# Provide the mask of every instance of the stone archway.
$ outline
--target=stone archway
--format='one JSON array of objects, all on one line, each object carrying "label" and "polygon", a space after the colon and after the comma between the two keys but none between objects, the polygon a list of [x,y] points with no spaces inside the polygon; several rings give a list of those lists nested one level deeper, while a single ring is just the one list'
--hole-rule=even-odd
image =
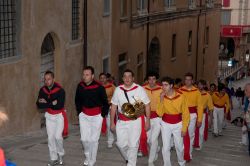
[{"label": "stone archway", "polygon": [[42,43],[41,50],[41,56],[40,73],[40,86],[44,85],[43,84],[44,74],[47,70],[54,72],[54,55],[55,47],[53,38],[51,34],[50,33],[46,35]]},{"label": "stone archway", "polygon": [[158,38],[156,37],[154,37],[151,41],[148,52],[147,61],[147,72],[152,71],[159,73],[160,67],[160,43]]},{"label": "stone archway", "polygon": [[[40,86],[41,88],[44,84],[44,76],[45,72],[49,70],[53,72],[55,71],[55,65],[54,61],[55,57],[54,55],[55,51],[55,48],[56,50],[54,40],[52,36],[52,33],[48,33],[43,40],[41,47],[40,56],[41,60],[40,67],[40,71],[39,75],[40,81],[39,79]],[[40,111],[42,112],[41,117],[40,123],[40,127],[43,128],[46,126],[46,121],[44,115],[44,111]]]}]

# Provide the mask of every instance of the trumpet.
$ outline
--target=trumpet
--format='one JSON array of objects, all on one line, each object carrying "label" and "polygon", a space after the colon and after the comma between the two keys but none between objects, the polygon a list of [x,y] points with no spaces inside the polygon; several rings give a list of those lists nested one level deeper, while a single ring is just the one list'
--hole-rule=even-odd
[{"label": "trumpet", "polygon": [[122,106],[122,111],[125,116],[130,119],[134,120],[141,116],[145,114],[145,104],[140,100],[136,100],[133,95],[133,100],[134,98],[135,102],[134,104],[128,103],[124,103]]}]

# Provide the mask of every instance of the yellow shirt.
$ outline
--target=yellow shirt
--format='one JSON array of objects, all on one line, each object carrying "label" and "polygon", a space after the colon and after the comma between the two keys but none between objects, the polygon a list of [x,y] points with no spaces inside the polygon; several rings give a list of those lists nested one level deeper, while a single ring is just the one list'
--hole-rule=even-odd
[{"label": "yellow shirt", "polygon": [[200,91],[195,87],[193,85],[191,89],[188,89],[184,86],[179,89],[179,90],[186,98],[187,99],[187,103],[188,107],[196,107],[197,109],[197,116],[198,114],[197,120],[198,122],[202,122],[203,114],[203,106],[201,100],[201,95]]},{"label": "yellow shirt", "polygon": [[111,104],[111,99],[115,90],[116,87],[112,84],[110,83],[104,86],[107,96],[109,104],[110,102]]},{"label": "yellow shirt", "polygon": [[149,88],[151,87],[147,84],[142,87],[145,89],[145,90],[150,100],[150,103],[151,111],[156,111],[157,107],[157,106],[159,103],[160,99],[160,95],[162,91],[162,89],[160,85],[157,85],[153,88]]},{"label": "yellow shirt", "polygon": [[220,96],[219,92],[214,92],[212,96],[213,103],[216,108],[216,104],[218,107],[224,107],[225,105],[226,109],[226,113],[228,113],[230,108],[230,102],[229,97],[226,93],[222,96]]},{"label": "yellow shirt", "polygon": [[166,95],[163,100],[163,101],[158,104],[157,113],[158,115],[162,117],[164,113],[165,114],[172,114],[170,115],[177,114],[182,114],[182,131],[185,132],[186,132],[189,124],[190,118],[189,110],[188,109],[187,102],[185,96],[180,93],[176,91],[175,90],[175,94],[173,98],[168,98]]},{"label": "yellow shirt", "polygon": [[213,103],[211,95],[207,92],[202,92],[201,95],[201,101],[203,106],[203,110],[206,109],[210,110],[208,111],[213,111],[214,106]]}]

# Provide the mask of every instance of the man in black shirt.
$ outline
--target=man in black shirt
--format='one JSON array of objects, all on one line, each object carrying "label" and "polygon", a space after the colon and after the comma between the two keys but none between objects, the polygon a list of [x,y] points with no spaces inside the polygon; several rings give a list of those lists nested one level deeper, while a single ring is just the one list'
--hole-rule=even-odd
[{"label": "man in black shirt", "polygon": [[39,109],[46,109],[45,117],[46,119],[46,128],[48,136],[48,144],[50,155],[50,160],[51,160],[48,164],[48,166],[53,166],[57,164],[62,165],[63,165],[63,161],[62,158],[64,154],[63,141],[63,135],[66,136],[67,134],[68,125],[67,118],[64,108],[65,96],[65,92],[63,88],[59,84],[54,81],[54,73],[50,71],[47,71],[44,76],[44,81],[45,85],[40,89],[38,98],[36,103]]},{"label": "man in black shirt", "polygon": [[109,106],[106,93],[104,87],[99,83],[94,80],[94,70],[92,66],[88,66],[83,69],[83,81],[79,83],[76,91],[75,102],[76,107],[79,118],[80,130],[81,136],[81,140],[84,148],[85,158],[84,165],[93,166],[96,161],[97,152],[98,148],[98,142],[100,135],[103,118],[107,115],[109,110]]}]

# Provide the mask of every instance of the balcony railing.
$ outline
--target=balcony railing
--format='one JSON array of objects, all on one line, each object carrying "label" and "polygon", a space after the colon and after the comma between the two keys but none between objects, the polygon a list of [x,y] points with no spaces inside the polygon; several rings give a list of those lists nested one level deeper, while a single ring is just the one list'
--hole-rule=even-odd
[{"label": "balcony railing", "polygon": [[230,76],[231,76],[242,69],[244,66],[244,64],[238,63],[237,63],[232,67],[228,67],[221,69],[219,75],[221,76],[219,77],[221,81],[222,80],[223,80]]}]

